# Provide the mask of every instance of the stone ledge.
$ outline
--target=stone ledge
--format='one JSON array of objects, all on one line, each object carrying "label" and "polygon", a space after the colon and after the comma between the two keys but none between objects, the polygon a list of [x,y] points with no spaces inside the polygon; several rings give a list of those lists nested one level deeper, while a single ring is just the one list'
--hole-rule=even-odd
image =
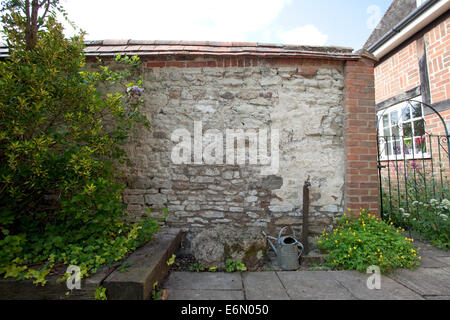
[{"label": "stone ledge", "polygon": [[181,229],[169,228],[171,229],[164,229],[156,235],[154,241],[151,242],[135,251],[126,261],[130,263],[130,266],[126,272],[114,271],[103,281],[103,285],[106,289],[106,293],[109,300],[146,300],[150,299],[154,282],[160,282],[166,276],[170,268],[167,264],[168,261],[181,244],[182,234]]},{"label": "stone ledge", "polygon": [[325,261],[327,255],[312,251],[313,252],[310,252],[306,255],[302,255],[300,259],[300,262],[301,266],[313,267],[317,265],[324,265],[326,261],[326,259]]},{"label": "stone ledge", "polygon": [[[0,300],[95,300],[95,292],[102,282],[109,274],[112,270],[112,268],[105,268],[91,277],[82,280],[80,290],[76,290],[70,291],[66,285],[66,281],[57,282],[57,279],[61,277],[64,270],[58,275],[52,275],[48,277],[47,282],[45,286],[37,286],[33,284],[33,280],[25,280],[19,281],[12,278],[0,279]],[[71,293],[66,295],[68,291]]]},{"label": "stone ledge", "polygon": [[48,277],[48,281],[45,286],[37,286],[33,284],[33,280],[26,280],[20,281],[11,278],[5,279],[0,279],[0,300],[95,300],[95,292],[99,286],[103,286],[108,289],[106,292],[108,299],[135,299],[139,300],[146,299],[150,297],[153,284],[156,281],[160,282],[167,275],[169,268],[166,263],[179,246],[182,238],[182,233],[180,229],[173,229],[165,228],[156,234],[153,241],[148,243],[131,254],[126,261],[130,262],[129,272],[121,272],[112,268],[106,268],[102,270],[90,277],[82,280],[81,290],[73,290],[67,295],[68,290],[65,281],[57,282],[57,279],[61,277],[64,272],[62,269],[59,275],[53,275]]}]

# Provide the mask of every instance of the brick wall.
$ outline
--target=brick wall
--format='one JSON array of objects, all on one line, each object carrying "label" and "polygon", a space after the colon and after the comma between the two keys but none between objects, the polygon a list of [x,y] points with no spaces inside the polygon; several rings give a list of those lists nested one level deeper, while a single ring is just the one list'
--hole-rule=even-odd
[{"label": "brick wall", "polygon": [[[375,99],[377,104],[402,93],[421,85],[419,70],[418,43],[419,39],[414,39],[398,51],[389,56],[375,67]],[[450,99],[450,18],[447,18],[423,35],[425,43],[431,98],[431,102],[434,103]]]},{"label": "brick wall", "polygon": [[384,61],[375,68],[375,99],[377,103],[381,102],[387,99],[402,93],[419,85],[420,85],[419,68],[418,63],[416,42],[413,42],[388,59]]},{"label": "brick wall", "polygon": [[368,209],[374,214],[379,214],[379,197],[377,164],[376,125],[377,122],[375,113],[374,90],[374,76],[373,61],[366,59],[359,61],[347,61],[345,68],[345,123],[344,127],[346,162],[345,203],[347,208],[359,212],[360,208]]},{"label": "brick wall", "polygon": [[427,49],[428,68],[430,83],[431,101],[434,103],[450,99],[450,17],[425,34],[424,37]]}]

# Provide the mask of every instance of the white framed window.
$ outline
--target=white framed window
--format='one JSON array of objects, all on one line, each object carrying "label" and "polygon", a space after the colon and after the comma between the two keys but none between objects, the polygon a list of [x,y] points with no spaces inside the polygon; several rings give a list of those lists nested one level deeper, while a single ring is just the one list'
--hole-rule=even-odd
[{"label": "white framed window", "polygon": [[425,126],[424,113],[421,96],[412,99],[419,102],[409,101],[400,103],[378,112],[378,128],[380,155],[381,160],[421,159],[430,157],[428,150],[428,146],[429,142],[426,137]]}]

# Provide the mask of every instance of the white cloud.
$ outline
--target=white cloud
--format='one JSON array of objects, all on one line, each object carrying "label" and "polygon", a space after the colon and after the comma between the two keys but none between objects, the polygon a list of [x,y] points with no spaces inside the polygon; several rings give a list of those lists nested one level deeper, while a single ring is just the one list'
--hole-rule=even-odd
[{"label": "white cloud", "polygon": [[246,41],[246,34],[253,32],[262,32],[270,26],[284,8],[292,2],[292,0],[232,0],[223,1],[203,0],[126,0],[64,0],[64,4],[71,20],[88,33],[87,39],[127,39],[172,40],[203,40],[226,41]]},{"label": "white cloud", "polygon": [[310,24],[287,31],[278,31],[278,36],[282,42],[287,44],[306,45],[312,45],[321,46],[325,45],[328,39],[328,35],[321,32],[316,26]]}]

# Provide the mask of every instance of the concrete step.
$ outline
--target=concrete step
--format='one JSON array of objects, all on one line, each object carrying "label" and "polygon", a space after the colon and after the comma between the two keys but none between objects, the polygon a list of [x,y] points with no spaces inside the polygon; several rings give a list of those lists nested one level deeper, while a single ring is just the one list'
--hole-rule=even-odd
[{"label": "concrete step", "polygon": [[182,239],[182,233],[181,229],[166,228],[162,230],[155,235],[155,240],[140,248],[130,255],[127,261],[130,265],[125,272],[118,269],[111,273],[103,282],[103,287],[105,287],[108,300],[146,300],[150,299],[153,286],[155,282],[161,283],[168,273],[170,267],[167,262],[179,247]]}]

